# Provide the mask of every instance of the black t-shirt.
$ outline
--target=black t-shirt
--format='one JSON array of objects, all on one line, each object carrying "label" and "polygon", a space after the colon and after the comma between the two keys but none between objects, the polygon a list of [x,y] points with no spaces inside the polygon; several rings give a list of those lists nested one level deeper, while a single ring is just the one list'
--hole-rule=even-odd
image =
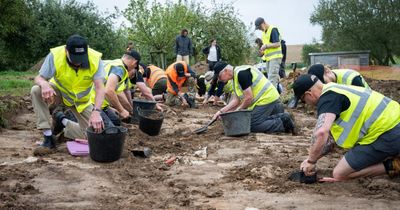
[{"label": "black t-shirt", "polygon": [[359,75],[360,76],[356,76],[352,81],[352,85],[357,86],[364,87],[364,84],[363,84],[361,76]]},{"label": "black t-shirt", "polygon": [[345,95],[337,93],[333,91],[327,91],[327,92],[321,95],[317,104],[317,111],[318,117],[320,114],[327,113],[332,113],[336,114],[336,120],[340,115],[340,113],[346,110],[350,107],[350,101]]},{"label": "black t-shirt", "polygon": [[136,84],[138,82],[144,82],[143,76],[142,73],[141,73],[138,71],[137,70],[135,76],[131,79],[130,80],[132,84]]},{"label": "black t-shirt", "polygon": [[280,42],[279,37],[279,33],[277,29],[278,28],[273,28],[271,32],[270,38],[270,42],[273,43],[275,43]]},{"label": "black t-shirt", "polygon": [[252,84],[252,75],[250,69],[249,67],[249,69],[240,71],[238,75],[238,80],[240,87],[241,85],[242,90],[244,90],[251,86]]}]

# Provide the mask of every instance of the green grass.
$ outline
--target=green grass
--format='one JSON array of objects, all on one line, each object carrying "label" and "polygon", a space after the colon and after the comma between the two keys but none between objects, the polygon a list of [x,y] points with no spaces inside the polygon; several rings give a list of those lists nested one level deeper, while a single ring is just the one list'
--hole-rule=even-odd
[{"label": "green grass", "polygon": [[33,85],[33,80],[34,76],[38,73],[31,72],[27,72],[7,71],[3,71],[1,72],[0,73],[0,96],[12,95],[13,96],[20,96],[29,94],[30,90]]}]

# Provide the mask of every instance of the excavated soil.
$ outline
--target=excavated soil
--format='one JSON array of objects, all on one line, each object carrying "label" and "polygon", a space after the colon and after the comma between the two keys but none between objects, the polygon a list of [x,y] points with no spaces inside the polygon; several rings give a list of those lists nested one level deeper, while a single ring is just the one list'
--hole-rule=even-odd
[{"label": "excavated soil", "polygon": [[[298,136],[283,134],[276,135],[260,134],[252,134],[242,137],[224,137],[221,121],[216,123],[208,128],[206,133],[197,135],[192,132],[207,123],[218,107],[201,107],[197,109],[167,109],[160,135],[151,137],[140,131],[137,125],[126,125],[129,129],[121,159],[112,163],[96,163],[88,157],[74,157],[68,154],[65,144],[58,145],[56,152],[42,157],[33,157],[32,153],[36,142],[41,140],[41,133],[35,129],[35,119],[32,110],[13,117],[12,124],[9,129],[3,129],[0,134],[0,209],[228,209],[245,209],[249,207],[261,209],[397,209],[400,205],[400,179],[389,179],[385,176],[360,179],[339,183],[320,183],[307,185],[289,181],[288,177],[291,172],[298,169],[301,162],[306,158],[312,130],[316,120],[312,109],[301,107],[293,111],[300,132]],[[328,176],[332,173],[333,168],[345,151],[335,147],[335,151],[320,160],[317,165],[319,177]],[[385,93],[393,93],[395,98],[399,97],[399,92],[392,89],[400,87],[400,82],[387,82],[377,81],[378,88]],[[134,157],[130,151],[146,147],[153,149],[150,158]],[[369,81],[373,88],[376,81]],[[168,159],[170,164],[164,164]]]}]

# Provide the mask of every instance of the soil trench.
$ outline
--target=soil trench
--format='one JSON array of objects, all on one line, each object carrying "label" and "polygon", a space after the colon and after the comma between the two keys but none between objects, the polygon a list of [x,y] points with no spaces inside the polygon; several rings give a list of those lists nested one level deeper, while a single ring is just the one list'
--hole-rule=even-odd
[{"label": "soil trench", "polygon": [[[96,163],[88,157],[74,157],[68,154],[65,144],[61,144],[55,153],[42,157],[32,157],[35,142],[41,140],[42,134],[36,129],[35,118],[32,111],[14,117],[10,129],[3,129],[0,134],[0,209],[230,209],[245,209],[250,207],[260,209],[397,209],[400,205],[400,179],[387,179],[387,176],[354,180],[341,183],[320,183],[307,185],[289,181],[288,177],[291,172],[298,169],[301,162],[307,157],[311,134],[316,120],[312,109],[299,108],[292,111],[300,131],[300,135],[280,134],[275,135],[261,134],[252,134],[241,137],[224,137],[222,125],[219,120],[208,128],[207,132],[197,135],[192,132],[205,125],[219,107],[200,107],[200,109],[187,109],[167,108],[160,135],[156,136],[149,136],[139,130],[137,125],[127,125],[129,133],[125,142],[124,151],[121,159],[112,163]],[[345,151],[335,147],[335,151],[320,160],[317,165],[319,177],[330,176],[334,167]],[[148,158],[134,157],[130,150],[147,147],[152,148],[152,156]],[[399,92],[389,91],[393,84],[387,81],[388,86],[379,88],[384,92],[390,92],[395,99]],[[166,165],[164,161],[176,157],[171,164]]]}]

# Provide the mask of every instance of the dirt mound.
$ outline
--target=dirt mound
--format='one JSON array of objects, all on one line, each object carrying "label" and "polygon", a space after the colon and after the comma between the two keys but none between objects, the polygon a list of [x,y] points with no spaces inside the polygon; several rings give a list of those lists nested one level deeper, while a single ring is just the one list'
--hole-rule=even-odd
[{"label": "dirt mound", "polygon": [[374,90],[381,93],[386,96],[399,102],[400,102],[400,81],[396,80],[378,80],[367,78],[365,78],[370,87]]}]

